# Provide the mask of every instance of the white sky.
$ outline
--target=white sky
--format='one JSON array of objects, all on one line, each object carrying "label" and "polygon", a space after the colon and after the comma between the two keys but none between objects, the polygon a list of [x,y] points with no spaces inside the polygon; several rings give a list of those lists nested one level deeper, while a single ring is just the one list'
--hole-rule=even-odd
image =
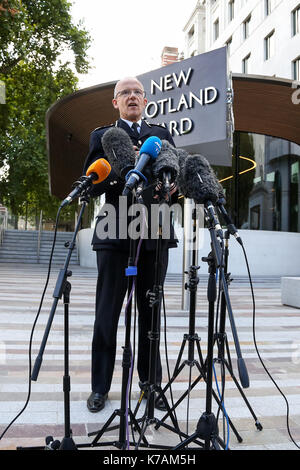
[{"label": "white sky", "polygon": [[196,0],[101,0],[73,0],[72,14],[75,24],[82,19],[93,40],[92,45],[88,52],[92,68],[88,75],[80,75],[79,88],[83,88],[106,82],[114,81],[126,76],[135,76],[161,67],[161,54],[164,46],[177,47],[181,53],[184,49],[184,36],[183,29],[197,2]]}]

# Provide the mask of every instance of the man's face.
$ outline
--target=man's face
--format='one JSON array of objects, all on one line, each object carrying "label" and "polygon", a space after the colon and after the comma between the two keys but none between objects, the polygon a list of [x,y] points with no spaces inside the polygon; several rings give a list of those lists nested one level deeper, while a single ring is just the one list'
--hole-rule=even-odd
[{"label": "man's face", "polygon": [[130,121],[135,122],[139,120],[142,116],[142,114],[148,100],[144,96],[144,92],[142,84],[138,80],[134,79],[124,79],[117,84],[115,97],[112,101],[114,108],[119,110],[120,117]]}]

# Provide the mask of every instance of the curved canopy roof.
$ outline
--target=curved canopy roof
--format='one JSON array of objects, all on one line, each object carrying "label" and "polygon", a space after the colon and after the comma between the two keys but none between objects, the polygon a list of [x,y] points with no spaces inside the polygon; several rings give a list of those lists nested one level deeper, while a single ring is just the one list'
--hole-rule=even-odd
[{"label": "curved canopy roof", "polygon": [[[88,152],[90,132],[97,127],[112,124],[118,117],[118,112],[112,107],[112,99],[115,82],[111,82],[80,90],[56,102],[48,111],[46,117],[48,159],[50,192],[62,200],[71,189],[72,185],[82,173],[83,164]],[[268,135],[285,139],[300,144],[300,104],[296,104],[300,97],[300,93],[293,86],[293,81],[289,80],[270,77],[233,74],[234,101],[233,108],[234,112],[235,130]],[[292,99],[296,92],[298,96],[298,100]]]}]

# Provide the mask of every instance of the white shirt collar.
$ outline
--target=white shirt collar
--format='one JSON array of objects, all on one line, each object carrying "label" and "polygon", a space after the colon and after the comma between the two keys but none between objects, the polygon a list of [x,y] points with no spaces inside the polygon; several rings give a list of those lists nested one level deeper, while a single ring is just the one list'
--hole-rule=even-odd
[{"label": "white shirt collar", "polygon": [[[121,118],[122,120],[128,124],[130,128],[131,128],[131,127],[133,123],[132,121],[129,121],[123,118]],[[137,121],[138,126],[141,127],[141,125],[142,119],[138,120],[140,121]]]}]

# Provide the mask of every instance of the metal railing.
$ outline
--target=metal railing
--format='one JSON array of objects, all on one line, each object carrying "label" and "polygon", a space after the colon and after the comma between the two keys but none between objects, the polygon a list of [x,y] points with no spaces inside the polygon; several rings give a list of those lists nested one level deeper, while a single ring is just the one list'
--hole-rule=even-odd
[{"label": "metal railing", "polygon": [[44,212],[40,211],[39,226],[38,230],[37,247],[37,263],[39,263],[40,257],[40,253],[41,241],[42,231],[43,221],[42,219],[43,213]]},{"label": "metal railing", "polygon": [[4,237],[4,233],[7,228],[8,217],[8,213],[6,208],[2,207],[0,207],[0,218],[1,222],[0,229],[0,246],[2,245]]}]

